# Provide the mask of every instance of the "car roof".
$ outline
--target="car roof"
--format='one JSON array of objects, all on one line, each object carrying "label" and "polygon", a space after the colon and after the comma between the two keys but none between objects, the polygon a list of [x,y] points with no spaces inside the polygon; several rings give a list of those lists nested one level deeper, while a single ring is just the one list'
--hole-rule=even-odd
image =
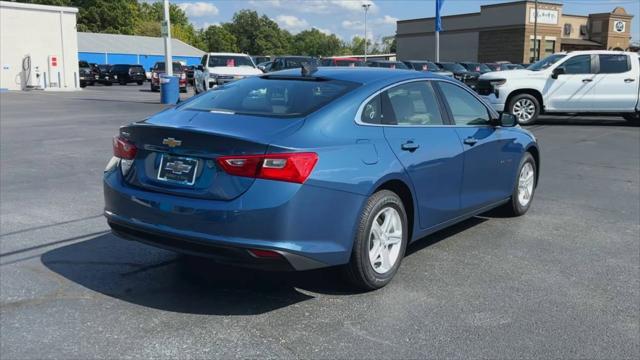
[{"label": "car roof", "polygon": [[[357,67],[353,68],[345,67],[317,67],[318,70],[312,74],[313,77],[330,79],[334,80],[356,82],[366,84],[386,80],[390,82],[406,80],[416,78],[423,78],[427,79],[431,78],[438,79],[442,79],[442,76],[425,72],[419,72],[412,70],[365,67]],[[298,77],[302,78],[301,69],[296,69],[298,68],[268,73],[262,76],[270,76],[279,75],[289,77]]]},{"label": "car roof", "polygon": [[243,53],[239,53],[221,52],[210,52],[212,53],[208,53],[208,55],[213,56],[250,56],[248,55]]}]

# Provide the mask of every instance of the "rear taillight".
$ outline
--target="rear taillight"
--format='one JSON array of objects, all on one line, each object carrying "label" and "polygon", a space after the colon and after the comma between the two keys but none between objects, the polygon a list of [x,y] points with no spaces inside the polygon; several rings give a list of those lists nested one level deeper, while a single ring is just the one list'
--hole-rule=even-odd
[{"label": "rear taillight", "polygon": [[248,249],[248,252],[253,256],[257,258],[276,259],[280,258],[283,256],[281,254],[275,251],[270,250],[254,249]]},{"label": "rear taillight", "polygon": [[185,78],[186,80],[186,73],[182,73],[180,76],[180,79],[184,80]]},{"label": "rear taillight", "polygon": [[284,153],[278,154],[256,155],[222,156],[217,159],[219,165],[229,174],[237,176],[267,179],[274,180],[298,183],[304,183],[310,175],[318,160],[318,154],[309,152],[302,152],[300,153]]},{"label": "rear taillight", "polygon": [[132,143],[125,139],[119,136],[115,136],[113,139],[113,152],[114,156],[126,160],[134,160],[137,150],[136,146]]}]

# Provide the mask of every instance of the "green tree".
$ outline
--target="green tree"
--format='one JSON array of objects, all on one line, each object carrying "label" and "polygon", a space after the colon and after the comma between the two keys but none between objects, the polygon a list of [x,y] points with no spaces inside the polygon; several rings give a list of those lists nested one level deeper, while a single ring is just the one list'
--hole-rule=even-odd
[{"label": "green tree", "polygon": [[259,16],[257,12],[252,10],[241,10],[235,13],[231,22],[223,25],[228,31],[236,37],[239,50],[246,53],[257,55],[267,54],[274,55],[283,54],[289,52],[292,37],[290,33],[280,28],[277,23],[265,16]]},{"label": "green tree", "polygon": [[82,31],[124,34],[134,34],[135,26],[139,20],[139,3],[135,0],[73,0],[72,5],[78,7],[79,11],[77,19],[77,27],[78,31]]},{"label": "green tree", "polygon": [[237,44],[237,38],[224,26],[213,25],[210,26],[200,34],[202,40],[204,44],[204,50],[211,52],[236,52],[240,51]]},{"label": "green tree", "polygon": [[293,38],[293,44],[292,48],[294,53],[302,55],[321,56],[330,56],[342,54],[343,46],[342,41],[333,34],[329,35],[323,33],[313,27],[311,30],[306,30],[296,34]]},{"label": "green tree", "polygon": [[[164,17],[164,8],[162,2],[158,1],[159,2],[149,3],[144,2],[140,3],[140,16],[141,20],[146,21],[152,21],[161,22]],[[178,25],[185,26],[190,25],[189,20],[186,14],[178,5],[174,4],[170,4],[169,13],[170,21],[172,25]]]}]

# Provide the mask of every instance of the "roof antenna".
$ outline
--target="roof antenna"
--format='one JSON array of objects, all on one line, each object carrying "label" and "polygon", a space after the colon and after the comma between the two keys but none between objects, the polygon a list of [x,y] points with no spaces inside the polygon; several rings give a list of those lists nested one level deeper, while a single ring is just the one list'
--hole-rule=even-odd
[{"label": "roof antenna", "polygon": [[302,76],[310,76],[318,70],[318,68],[315,63],[303,62],[301,65],[301,72]]}]

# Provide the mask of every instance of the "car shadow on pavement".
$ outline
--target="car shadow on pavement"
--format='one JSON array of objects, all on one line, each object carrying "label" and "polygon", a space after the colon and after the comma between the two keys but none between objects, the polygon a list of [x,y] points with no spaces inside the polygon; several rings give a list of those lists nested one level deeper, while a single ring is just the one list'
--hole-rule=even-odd
[{"label": "car shadow on pavement", "polygon": [[[108,296],[139,305],[173,312],[215,315],[257,315],[293,305],[314,298],[314,293],[337,296],[359,294],[343,278],[340,268],[331,268],[300,272],[272,272],[219,265],[209,259],[177,254],[133,241],[124,240],[108,233],[87,240],[51,250],[41,256],[41,261],[48,269],[81,286]],[[407,256],[487,220],[476,217],[414,242],[407,248]]]},{"label": "car shadow on pavement", "polygon": [[615,126],[634,127],[638,127],[638,123],[635,123],[628,121],[621,117],[617,118],[601,118],[578,115],[568,116],[555,116],[550,115],[546,116],[540,116],[533,127],[545,125],[563,125],[570,126],[574,125],[579,126]]}]

